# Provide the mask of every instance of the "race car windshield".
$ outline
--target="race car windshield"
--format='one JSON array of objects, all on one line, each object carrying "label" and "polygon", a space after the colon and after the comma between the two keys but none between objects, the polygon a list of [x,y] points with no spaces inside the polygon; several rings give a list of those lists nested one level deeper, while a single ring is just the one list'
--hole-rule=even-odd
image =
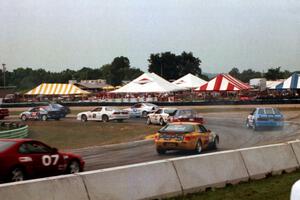
[{"label": "race car windshield", "polygon": [[7,149],[16,143],[17,142],[7,141],[0,141],[0,152],[1,152]]},{"label": "race car windshield", "polygon": [[194,126],[189,124],[170,124],[166,126],[159,130],[161,131],[158,132],[193,132],[194,130]]}]

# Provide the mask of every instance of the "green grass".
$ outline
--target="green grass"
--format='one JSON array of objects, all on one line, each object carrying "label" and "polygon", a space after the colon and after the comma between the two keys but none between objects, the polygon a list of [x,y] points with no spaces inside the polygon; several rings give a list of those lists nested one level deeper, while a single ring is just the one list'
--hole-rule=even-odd
[{"label": "green grass", "polygon": [[50,120],[45,122],[37,121],[28,121],[25,123],[29,125],[29,137],[35,139],[40,140],[52,146],[62,149],[67,149],[76,148],[99,145],[112,144],[132,141],[141,140],[147,135],[155,133],[159,129],[162,127],[158,126],[148,126],[142,123],[127,123],[125,120],[123,123],[111,122],[107,123],[99,122],[88,122],[84,123],[79,121],[68,120],[54,121]]},{"label": "green grass", "polygon": [[289,174],[285,174],[278,176],[273,176],[266,179],[251,181],[232,186],[228,186],[224,188],[212,190],[210,191],[197,193],[181,197],[172,198],[168,200],[289,200],[291,188],[296,181],[300,179],[300,170]]}]

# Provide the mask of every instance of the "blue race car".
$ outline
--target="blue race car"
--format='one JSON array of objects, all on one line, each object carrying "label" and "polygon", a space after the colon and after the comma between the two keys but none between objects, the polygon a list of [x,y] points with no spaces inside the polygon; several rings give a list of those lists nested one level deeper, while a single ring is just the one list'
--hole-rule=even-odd
[{"label": "blue race car", "polygon": [[256,108],[249,114],[247,119],[246,121],[246,125],[248,128],[252,128],[255,130],[257,130],[262,127],[277,128],[283,128],[284,124],[284,117],[282,113],[276,108]]}]

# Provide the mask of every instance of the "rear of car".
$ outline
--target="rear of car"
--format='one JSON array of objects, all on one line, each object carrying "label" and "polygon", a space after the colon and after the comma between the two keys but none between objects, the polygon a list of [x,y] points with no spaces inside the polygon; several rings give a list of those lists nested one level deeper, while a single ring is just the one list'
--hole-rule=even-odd
[{"label": "rear of car", "polygon": [[5,117],[9,116],[9,110],[4,108],[0,108],[0,119],[4,119]]},{"label": "rear of car", "polygon": [[197,153],[201,153],[203,149],[211,148],[216,149],[219,142],[219,136],[213,132],[205,128],[201,123],[178,122],[175,123],[170,123],[165,126],[159,130],[155,137],[156,150],[158,154],[165,154],[169,150],[185,150],[194,151]]},{"label": "rear of car", "polygon": [[177,110],[173,117],[170,117],[169,120],[171,122],[194,122],[203,124],[204,122],[203,118],[197,111],[188,109],[181,109]]},{"label": "rear of car", "polygon": [[284,117],[282,113],[276,108],[256,108],[255,111],[250,114],[247,119],[247,123],[246,121],[248,127],[252,127],[255,131],[256,130],[259,128],[283,128],[284,124]]},{"label": "rear of car", "polygon": [[129,112],[124,110],[117,109],[115,108],[107,107],[105,108],[107,112],[112,113],[109,116],[109,120],[115,120],[120,121],[124,120],[129,119]]}]

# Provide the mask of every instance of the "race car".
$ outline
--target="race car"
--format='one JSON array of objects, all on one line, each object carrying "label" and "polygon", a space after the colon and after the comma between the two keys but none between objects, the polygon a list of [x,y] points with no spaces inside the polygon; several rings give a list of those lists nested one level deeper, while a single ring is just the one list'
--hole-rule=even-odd
[{"label": "race car", "polygon": [[195,122],[203,124],[204,122],[203,118],[197,111],[189,109],[178,109],[173,116],[170,116],[169,119],[170,122]]},{"label": "race car", "polygon": [[126,111],[111,107],[97,107],[93,109],[94,110],[78,113],[77,116],[77,120],[82,120],[80,121],[85,122],[89,120],[97,121],[101,121],[106,122],[113,120],[118,120],[116,121],[121,122],[126,119],[129,119],[129,116],[128,111]]},{"label": "race car", "polygon": [[141,117],[146,118],[148,114],[153,112],[157,110],[158,108],[158,106],[154,104],[150,103],[139,103],[135,104],[131,107],[123,110],[130,112],[129,113],[130,117]]},{"label": "race car", "polygon": [[4,119],[5,117],[9,116],[9,110],[5,108],[0,108],[0,119]]},{"label": "race car", "polygon": [[29,119],[40,120],[45,121],[49,119],[53,119],[58,120],[62,117],[62,115],[61,111],[53,108],[49,106],[36,106],[38,107],[31,108],[27,111],[21,113],[19,116],[22,121],[25,121]]},{"label": "race car", "polygon": [[158,154],[165,154],[169,150],[188,150],[193,151],[198,154],[202,152],[202,150],[210,148],[217,149],[219,142],[219,137],[216,133],[212,132],[204,127],[201,123],[189,122],[176,122],[174,123],[170,123],[162,128],[156,133],[155,138],[156,150]]},{"label": "race car", "polygon": [[64,153],[60,152],[55,148],[53,148],[39,141],[34,140],[30,139],[0,139],[0,182],[8,182],[21,181],[26,179],[50,176],[63,174],[70,173],[77,173],[83,171],[85,163],[81,157],[77,155],[69,153]]},{"label": "race car", "polygon": [[48,105],[53,109],[60,110],[61,114],[61,116],[62,118],[67,117],[65,116],[71,112],[69,107],[61,105],[61,104],[56,103],[52,103]]},{"label": "race car", "polygon": [[168,123],[169,119],[170,116],[174,116],[177,110],[177,108],[161,108],[159,109],[153,113],[148,114],[147,119],[147,124],[153,124],[166,125],[164,124]]},{"label": "race car", "polygon": [[279,128],[283,128],[284,124],[284,117],[282,113],[276,108],[255,108],[248,116],[246,120],[246,126],[249,128],[253,128],[253,130],[258,130],[258,129],[263,127],[267,127],[271,128],[272,127]]}]

